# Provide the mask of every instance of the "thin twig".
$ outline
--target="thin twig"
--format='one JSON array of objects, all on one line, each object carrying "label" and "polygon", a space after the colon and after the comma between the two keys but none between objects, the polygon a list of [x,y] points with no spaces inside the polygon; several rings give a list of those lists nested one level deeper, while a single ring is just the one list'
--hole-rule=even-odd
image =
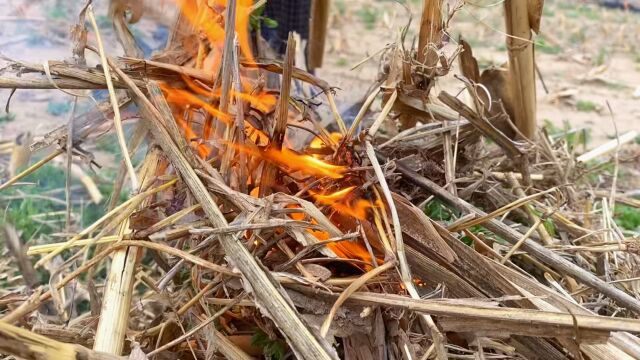
[{"label": "thin twig", "polygon": [[341,305],[355,292],[372,279],[386,271],[392,268],[396,265],[396,261],[390,261],[362,275],[342,292],[331,308],[321,327],[320,332],[323,337],[326,337],[332,321]]},{"label": "thin twig", "polygon": [[189,338],[217,319],[238,303],[247,295],[244,293],[238,296],[219,310],[213,315],[183,335],[167,343],[160,347],[155,349],[147,354],[147,357],[151,357],[154,355],[171,348],[176,345]]},{"label": "thin twig", "polygon": [[109,93],[110,101],[112,105],[114,114],[114,123],[118,140],[121,150],[123,158],[126,164],[128,173],[131,182],[132,192],[139,188],[139,183],[129,155],[129,153],[125,139],[118,103],[109,68],[110,68],[107,60],[98,26],[94,15],[92,5],[88,6],[87,13],[95,33],[101,62],[105,78]]}]

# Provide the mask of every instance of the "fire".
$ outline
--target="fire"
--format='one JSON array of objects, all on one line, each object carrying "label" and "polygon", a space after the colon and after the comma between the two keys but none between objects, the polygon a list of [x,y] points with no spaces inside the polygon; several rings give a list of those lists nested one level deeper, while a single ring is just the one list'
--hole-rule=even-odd
[{"label": "fire", "polygon": [[[356,193],[356,186],[352,186],[327,194],[322,194],[310,192],[313,197],[318,204],[327,205],[334,211],[342,216],[351,217],[362,221],[366,221],[369,210],[375,206],[372,202],[358,197]],[[327,245],[338,257],[346,259],[357,259],[362,261],[366,264],[364,269],[369,269],[373,261],[372,255],[361,242],[347,241],[332,243]],[[320,240],[325,240],[329,237],[328,233],[315,231],[311,233]],[[333,215],[330,219],[337,219]],[[374,259],[377,261],[381,259]]]},{"label": "fire", "polygon": [[238,93],[232,90],[232,95],[239,97],[242,101],[248,102],[255,108],[264,113],[268,112],[274,109],[276,104],[276,98],[274,95],[266,93],[260,93],[257,95],[253,95],[242,93]]},{"label": "fire", "polygon": [[[276,97],[272,94],[261,92],[256,95],[246,94],[248,93],[238,92],[232,89],[230,91],[230,95],[241,99],[242,101],[250,103],[252,107],[264,113],[270,112],[275,108],[276,102]],[[197,94],[208,97],[219,98],[221,94],[220,88],[213,92],[209,89],[206,89],[196,83],[187,76],[182,75],[182,78],[190,89]]]},{"label": "fire", "polygon": [[[181,129],[185,132],[185,136],[187,140],[198,138],[198,137],[193,130],[184,119],[180,116],[173,116],[176,118],[177,122]],[[196,148],[199,156],[204,159],[210,154],[211,150],[209,147],[204,144],[198,144]]]},{"label": "fire", "polygon": [[[203,109],[213,116],[223,121],[228,124],[232,123],[232,118],[230,114],[223,113],[197,96],[185,90],[171,88],[167,85],[161,83],[160,86],[165,94],[167,102],[183,107],[190,106],[198,107]],[[257,106],[266,111],[274,106],[275,102],[275,97],[270,94],[261,94],[258,96],[254,96],[246,94],[242,94],[243,97]],[[254,128],[251,124],[245,121],[245,130],[249,138],[255,143],[259,145],[264,143],[263,139],[268,138],[264,132]],[[184,130],[187,138],[196,138],[195,132],[183,121],[180,125]],[[207,91],[193,84],[202,91]]]},{"label": "fire", "polygon": [[[332,179],[340,179],[347,170],[347,167],[328,163],[308,155],[300,154],[288,148],[284,147],[280,150],[274,149],[268,149],[264,151],[260,151],[255,147],[246,146],[242,147],[237,144],[226,144],[233,147],[237,150],[253,156],[260,157],[265,160],[275,164],[291,173],[298,171],[308,175],[322,177],[328,177]],[[267,136],[261,133],[261,136]]]},{"label": "fire", "polygon": [[[327,147],[323,139],[319,137],[315,137],[311,142],[309,146],[310,149],[321,149]],[[342,139],[343,135],[337,132],[333,132],[328,135],[329,136],[333,142],[337,143]]]},{"label": "fire", "polygon": [[160,84],[161,88],[166,95],[167,102],[182,106],[196,106],[203,109],[213,116],[223,121],[228,124],[232,122],[231,115],[224,113],[205,101],[201,99],[197,96],[185,90],[177,89],[172,88],[164,84]]},{"label": "fire", "polygon": [[367,210],[374,206],[370,201],[357,198],[352,200],[350,195],[356,187],[354,185],[327,195],[319,194],[312,192],[311,193],[317,202],[324,205],[328,205],[333,209],[341,214],[348,215],[360,220],[365,220],[366,218]]},{"label": "fire", "polygon": [[328,163],[309,155],[301,155],[285,147],[280,150],[272,149],[268,150],[265,154],[266,159],[279,164],[293,171],[299,171],[311,175],[328,177],[334,179],[338,179],[342,178],[344,173],[347,169],[345,166],[335,165]]},{"label": "fire", "polygon": [[[230,151],[243,152],[251,157],[276,164],[282,171],[290,174],[299,173],[327,181],[320,181],[316,186],[317,191],[308,191],[316,204],[328,207],[332,211],[328,218],[346,231],[353,231],[361,226],[365,228],[367,219],[371,220],[372,208],[384,208],[383,204],[362,198],[357,186],[336,185],[337,180],[354,184],[351,176],[345,179],[348,166],[331,163],[326,159],[332,159],[329,145],[320,137],[313,139],[309,145],[309,154],[300,153],[290,148],[285,137],[285,146],[281,148],[269,147],[270,139],[268,133],[254,127],[245,119],[244,124],[246,137],[244,145],[229,142],[224,145]],[[175,0],[185,18],[202,37],[208,41],[209,55],[206,62],[199,59],[198,65],[215,74],[220,71],[225,35],[225,9],[228,0],[213,0],[198,2],[194,0]],[[161,85],[167,101],[183,110],[191,108],[204,110],[213,117],[229,125],[235,123],[234,106],[229,107],[229,113],[224,112],[214,106],[211,101],[221,97],[220,87],[208,88],[209,84],[203,84],[193,80],[187,76],[182,76],[187,89],[176,89],[165,84]],[[277,100],[275,95],[262,91],[262,87],[253,87],[249,78],[241,76],[241,89],[231,89],[230,94],[232,99],[250,104],[252,108],[263,113],[270,113],[275,109]],[[249,18],[253,0],[237,0],[235,28],[242,58],[254,62],[250,40]],[[347,259],[357,259],[369,264],[379,260],[372,252],[376,247],[372,239],[373,249],[366,248],[362,241],[341,241],[328,243],[327,247],[339,257]],[[174,114],[178,124],[188,140],[202,138],[202,134],[197,134],[182,115]],[[194,144],[200,157],[205,158],[211,153],[211,147],[206,144]],[[330,233],[320,230],[308,229],[307,231],[321,241],[330,239]],[[336,144],[343,140],[343,135],[339,133],[330,133],[330,140]],[[307,215],[301,212],[289,214],[292,219],[303,220]],[[256,197],[260,192],[258,187],[254,187],[249,194]],[[308,219],[313,224],[317,224],[316,219]],[[200,46],[199,54],[206,47]],[[252,184],[258,179],[252,179]],[[196,3],[202,4],[199,8]]]},{"label": "fire", "polygon": [[[212,46],[221,50],[223,46],[225,33],[224,28],[220,21],[222,13],[216,14],[211,7],[226,7],[226,0],[216,0],[212,4],[202,6],[202,10],[197,8],[196,1],[192,0],[176,0],[179,7],[182,13],[189,22],[198,30],[204,34]],[[254,60],[250,43],[249,22],[250,13],[253,2],[252,0],[239,0],[237,3],[235,25],[235,29],[237,34],[241,52],[244,57],[250,61]],[[221,58],[217,56],[217,61]]]}]

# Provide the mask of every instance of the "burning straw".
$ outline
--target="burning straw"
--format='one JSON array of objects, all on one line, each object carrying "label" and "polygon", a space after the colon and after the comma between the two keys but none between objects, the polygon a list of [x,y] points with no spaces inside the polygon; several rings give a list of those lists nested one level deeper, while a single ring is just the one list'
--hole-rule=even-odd
[{"label": "burning straw", "polygon": [[[640,332],[640,321],[632,319],[640,312],[640,303],[625,287],[606,282],[577,264],[590,267],[595,254],[610,255],[619,270],[637,260],[638,246],[634,241],[618,237],[616,244],[591,242],[582,246],[561,244],[554,233],[542,229],[550,221],[576,242],[600,237],[575,218],[577,165],[571,156],[542,135],[539,141],[513,139],[497,128],[471,77],[463,82],[473,100],[473,107],[451,95],[428,93],[439,77],[447,75],[460,50],[444,51],[443,30],[457,9],[425,5],[418,52],[398,44],[388,45],[384,58],[389,61],[382,85],[372,91],[353,125],[348,129],[337,112],[330,85],[294,66],[295,42],[290,38],[285,63],[256,61],[250,46],[248,16],[258,7],[249,1],[177,2],[181,12],[174,36],[165,51],[149,61],[141,58],[125,22],[124,11],[114,13],[118,36],[127,58],[111,58],[99,43],[102,70],[49,61],[48,67],[13,61],[7,72],[28,73],[25,78],[0,77],[0,86],[13,88],[109,88],[110,100],[101,107],[109,119],[114,117],[124,158],[113,196],[117,196],[127,176],[132,183],[129,199],[118,205],[116,201],[98,221],[74,232],[66,241],[21,248],[12,233],[12,251],[23,271],[32,271],[27,256],[41,256],[36,265],[51,269],[51,262],[67,261],[57,268],[49,286],[2,301],[1,351],[26,358],[114,358],[131,353],[130,358],[209,358],[217,353],[230,359],[290,353],[302,359],[586,356],[592,359],[633,358],[640,341],[629,332]],[[84,116],[71,119],[73,127],[62,126],[34,145],[34,150],[54,145],[57,149],[0,186],[0,191],[17,185],[28,174],[67,150],[74,150],[107,120]],[[292,96],[292,81],[303,81],[323,92],[339,132],[332,133],[320,125],[320,115]],[[123,104],[134,102],[141,117],[135,136],[125,143],[118,119]],[[447,225],[429,218],[417,204],[429,202],[434,195],[451,208],[447,210],[454,219]],[[606,298],[617,317],[600,317],[580,303],[592,297]],[[146,157],[136,172],[127,155],[146,135],[150,145]],[[70,289],[86,289],[92,312],[80,314],[74,297],[65,302]],[[96,331],[85,344],[62,344],[64,332]],[[283,74],[279,90],[268,89],[262,79],[267,73]],[[368,109],[381,93],[382,112],[369,122]],[[97,275],[102,265],[109,266],[105,287],[100,290]],[[474,149],[495,155],[473,160],[462,155]],[[389,133],[390,117],[400,118],[401,132]],[[37,311],[52,311],[51,321],[32,316]],[[536,164],[540,173],[530,174],[531,162],[540,161],[553,165]],[[192,37],[198,40],[191,52],[184,46]],[[495,145],[479,143],[480,135],[492,139]],[[65,334],[64,342],[81,341]],[[529,267],[536,276],[530,276],[521,269]],[[469,201],[478,201],[488,214]],[[460,241],[472,239],[473,248]],[[571,260],[561,254],[579,254]],[[69,327],[61,325],[66,313]],[[53,301],[55,307],[47,310],[46,303]]]}]

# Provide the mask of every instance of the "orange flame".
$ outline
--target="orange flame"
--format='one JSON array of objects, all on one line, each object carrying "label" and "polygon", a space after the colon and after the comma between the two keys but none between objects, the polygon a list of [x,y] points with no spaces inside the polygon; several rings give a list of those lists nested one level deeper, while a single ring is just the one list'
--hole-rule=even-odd
[{"label": "orange flame", "polygon": [[374,206],[370,201],[362,199],[355,199],[354,201],[350,201],[349,196],[356,187],[354,185],[327,195],[310,192],[317,202],[324,205],[328,205],[333,209],[341,214],[348,215],[360,220],[364,220],[366,217],[367,210]]},{"label": "orange flame", "polygon": [[[180,116],[174,116],[176,119],[178,124],[185,134],[186,140],[190,140],[198,137],[193,130],[184,119]],[[204,159],[211,153],[211,149],[204,144],[198,144],[196,148],[199,156]]]},{"label": "orange flame", "polygon": [[[368,264],[372,264],[371,255],[364,245],[358,242],[352,241],[342,241],[340,242],[332,242],[327,244],[327,246],[337,257],[345,259],[358,259]],[[307,229],[306,231],[320,241],[325,241],[330,239],[330,234],[325,231],[313,229]],[[302,212],[295,212],[288,215],[292,220],[303,221],[306,215]],[[291,204],[286,207],[289,208],[300,208],[300,206],[296,204]],[[257,197],[258,191],[256,187],[252,192],[253,196]],[[315,225],[319,223],[315,219],[311,219],[310,223]],[[366,264],[364,268],[368,269],[372,266]]]},{"label": "orange flame", "polygon": [[[255,108],[264,113],[273,110],[276,104],[276,97],[272,94],[264,92],[259,93],[256,95],[252,95],[230,89],[230,94],[239,98],[243,101],[250,103]],[[200,86],[187,76],[182,75],[182,78],[189,88],[194,92],[202,96],[219,98],[221,93],[220,88],[213,92]]]},{"label": "orange flame", "polygon": [[[347,167],[326,162],[322,154],[307,155],[298,153],[286,147],[261,151],[258,147],[266,146],[269,142],[269,137],[263,132],[253,127],[245,120],[248,147],[229,143],[227,146],[273,163],[290,173],[298,172],[317,177],[326,177],[337,180],[344,177]],[[225,13],[221,10],[228,5],[227,0],[213,0],[198,2],[203,4],[199,9],[195,0],[175,0],[185,18],[199,34],[203,35],[208,41],[213,55],[208,58],[211,62],[205,63],[213,72],[219,71],[225,39],[224,17]],[[185,76],[184,81],[189,87],[188,91],[162,86],[168,102],[181,107],[189,106],[203,109],[212,116],[228,124],[233,123],[233,115],[222,112],[204,99],[220,97],[220,89],[212,91]],[[355,185],[331,193],[309,192],[318,204],[327,205],[334,211],[334,215],[340,214],[364,221],[373,207],[383,207],[383,204],[375,203],[358,197]],[[253,0],[237,0],[235,27],[242,57],[250,61],[254,61],[250,38],[249,18]],[[251,85],[247,79],[242,79],[242,91],[231,90],[231,95],[249,104],[255,109],[264,113],[272,111],[276,105],[276,96],[262,92],[255,94],[250,91]],[[347,259],[359,259],[368,264],[372,264],[372,256],[363,243],[354,241],[343,241],[326,244],[339,257]],[[198,138],[197,134],[181,116],[175,115],[176,120],[188,139]],[[320,230],[308,229],[318,240],[326,240],[330,238],[330,233]],[[196,149],[201,157],[207,157],[211,150],[206,144],[196,144]],[[320,150],[327,146],[321,138],[315,138],[310,145],[310,149]],[[342,138],[342,134],[334,133],[329,135],[334,142],[338,143]],[[291,219],[302,219],[306,216],[301,213],[292,213]],[[260,194],[257,186],[251,192],[252,197]],[[313,218],[310,223],[317,223]]]},{"label": "orange flame", "polygon": [[[343,177],[343,173],[348,169],[344,166],[331,164],[308,155],[302,155],[290,149],[284,147],[280,150],[272,149],[268,149],[263,153],[256,148],[252,148],[247,146],[242,147],[237,144],[227,144],[238,150],[274,163],[292,172],[299,171],[309,175],[327,177],[334,179],[339,179]],[[263,134],[261,136],[267,136]]]},{"label": "orange flame", "polygon": [[[222,48],[224,41],[225,31],[215,17],[223,14],[216,14],[211,7],[204,2],[203,9],[198,9],[194,0],[176,0],[181,11],[184,16],[192,25],[206,36],[212,46]],[[250,35],[249,22],[251,7],[253,4],[253,0],[239,0],[237,3],[235,24],[235,28],[242,55],[249,61],[254,61],[250,40]],[[227,0],[217,0],[210,6],[216,6],[221,7],[227,4]]]},{"label": "orange flame", "polygon": [[[321,149],[327,146],[322,138],[318,137],[315,137],[311,142],[309,146],[309,148],[314,149]],[[342,139],[343,135],[337,132],[333,132],[329,134],[329,136],[333,141],[337,143]]]},{"label": "orange flame", "polygon": [[282,150],[271,149],[266,151],[265,156],[267,159],[282,165],[293,171],[300,171],[307,174],[317,176],[325,176],[334,179],[339,179],[343,177],[343,173],[348,169],[343,166],[330,164],[314,157],[307,155],[301,155],[287,148],[282,148]]},{"label": "orange flame", "polygon": [[160,86],[165,93],[167,102],[182,106],[188,106],[186,105],[196,106],[202,108],[210,114],[226,123],[230,123],[232,120],[229,114],[224,113],[193,94],[187,91],[179,89],[175,89],[161,83]]}]

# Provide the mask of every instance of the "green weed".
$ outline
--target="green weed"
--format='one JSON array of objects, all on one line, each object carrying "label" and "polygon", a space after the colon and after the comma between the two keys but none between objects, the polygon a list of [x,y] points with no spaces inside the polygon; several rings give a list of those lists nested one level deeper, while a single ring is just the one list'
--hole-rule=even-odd
[{"label": "green weed", "polygon": [[378,13],[373,9],[369,7],[363,7],[356,12],[361,21],[364,25],[367,30],[373,30],[378,20]]},{"label": "green weed", "polygon": [[598,53],[595,59],[594,60],[594,65],[599,66],[604,65],[608,58],[609,58],[609,54],[607,49],[605,47],[601,47],[600,49],[599,47]]},{"label": "green weed", "polygon": [[287,346],[285,342],[279,339],[271,339],[267,334],[262,331],[258,329],[255,333],[252,338],[252,345],[263,349],[263,353],[266,359],[281,360],[285,358],[287,351]]},{"label": "green weed", "polygon": [[454,211],[449,208],[441,201],[437,199],[435,199],[428,202],[425,207],[424,211],[427,216],[432,219],[436,221],[442,221],[447,222],[452,220],[454,216]]},{"label": "green weed", "polygon": [[[12,200],[0,201],[0,205],[4,211],[4,217],[0,217],[0,222],[9,221],[22,233],[22,239],[29,239],[37,235],[47,235],[62,230],[64,223],[64,213],[38,218],[47,221],[48,226],[34,220],[33,216],[64,211],[66,205],[37,197],[53,190],[60,190],[65,188],[66,180],[66,175],[63,168],[49,164],[45,164],[40,169],[24,178],[22,182],[35,184],[9,188],[2,193],[8,198],[15,198]],[[104,204],[87,203],[82,210],[82,224],[86,225],[94,222],[104,215]],[[101,193],[109,196],[113,190],[113,184],[98,184]],[[49,196],[64,200],[64,191]],[[127,199],[125,193],[119,196],[121,202]],[[19,195],[23,198],[19,200],[14,199]]]},{"label": "green weed", "polygon": [[581,112],[596,112],[598,109],[598,105],[591,101],[587,100],[578,100],[576,104],[576,109]]},{"label": "green weed", "polygon": [[71,102],[67,101],[52,101],[47,104],[47,112],[52,115],[55,116],[60,116],[65,114],[69,112],[72,106]]},{"label": "green weed", "polygon": [[540,37],[536,39],[535,43],[535,47],[537,51],[548,54],[558,54],[562,52],[562,48],[560,46],[556,45],[549,44],[543,37]]},{"label": "green weed", "polygon": [[257,30],[263,25],[268,28],[278,28],[278,22],[274,19],[264,16],[265,4],[254,11],[250,16],[249,22],[252,30]]},{"label": "green weed", "polygon": [[567,145],[568,149],[573,149],[578,146],[582,146],[586,150],[588,144],[591,140],[591,129],[582,129],[576,130],[572,129],[571,124],[567,120],[563,121],[563,127],[558,127],[549,120],[545,118],[544,125],[550,137],[554,140],[563,140]]},{"label": "green weed", "polygon": [[[37,215],[50,213],[61,209],[61,205],[48,201],[36,198],[28,197],[31,195],[40,195],[47,191],[64,187],[65,181],[65,176],[64,171],[57,167],[47,164],[42,167],[36,172],[24,178],[23,182],[32,183],[37,184],[33,186],[20,186],[20,191],[25,195],[23,199],[10,201],[2,205],[6,211],[5,216],[1,221],[7,220],[15,226],[17,230],[21,231],[23,239],[29,239],[37,233],[50,233],[54,230],[33,220],[32,216]],[[10,187],[6,192],[6,196],[19,195],[18,191]],[[50,218],[46,218],[42,220],[53,220]]]},{"label": "green weed", "polygon": [[14,119],[15,121],[15,114],[10,112],[6,113],[2,113],[4,114],[0,115],[0,123],[4,123],[13,121]]},{"label": "green weed", "polygon": [[579,18],[584,18],[595,21],[600,19],[601,13],[596,6],[584,5],[580,5],[576,6],[576,4],[572,2],[559,2],[559,8],[565,10],[564,12],[567,17],[576,19]]},{"label": "green weed", "polygon": [[640,231],[640,209],[624,205],[616,205],[614,219],[618,225],[627,230],[632,231]]}]

